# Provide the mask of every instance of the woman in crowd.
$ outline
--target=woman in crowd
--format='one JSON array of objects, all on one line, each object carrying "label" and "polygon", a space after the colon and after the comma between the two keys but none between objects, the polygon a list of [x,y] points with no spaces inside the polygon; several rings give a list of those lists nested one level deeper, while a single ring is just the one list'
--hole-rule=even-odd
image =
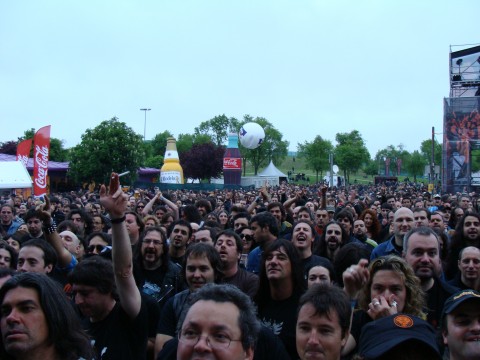
[{"label": "woman in crowd", "polygon": [[420,280],[416,277],[412,268],[401,258],[397,256],[386,256],[375,259],[367,268],[368,260],[362,260],[356,265],[351,266],[343,273],[344,288],[351,299],[358,299],[359,310],[354,311],[350,335],[343,352],[344,356],[350,353],[357,347],[363,325],[374,320],[397,313],[403,313],[425,318],[423,311],[425,302],[424,293],[420,286]]},{"label": "woman in crowd", "polygon": [[376,211],[369,209],[365,209],[360,215],[359,219],[364,221],[365,226],[367,230],[367,237],[377,242],[381,242],[381,225],[378,219]]}]

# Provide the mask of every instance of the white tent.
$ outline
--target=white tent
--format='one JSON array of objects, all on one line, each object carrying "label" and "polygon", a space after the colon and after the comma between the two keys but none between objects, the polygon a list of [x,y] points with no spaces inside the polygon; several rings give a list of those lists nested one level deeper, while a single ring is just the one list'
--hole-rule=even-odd
[{"label": "white tent", "polygon": [[265,185],[266,181],[271,186],[277,186],[284,180],[288,179],[287,175],[286,175],[276,168],[272,161],[270,161],[269,165],[262,171],[256,176],[248,177],[242,177],[241,184],[243,186],[249,186],[253,185],[255,188],[259,188]]},{"label": "white tent", "polygon": [[273,161],[270,161],[269,165],[261,172],[257,175],[260,176],[266,176],[270,177],[275,176],[287,178],[287,175],[286,175],[279,170],[273,163]]},{"label": "white tent", "polygon": [[9,189],[32,188],[32,180],[28,172],[22,162],[16,161],[7,161],[3,162],[0,162],[0,189]]}]

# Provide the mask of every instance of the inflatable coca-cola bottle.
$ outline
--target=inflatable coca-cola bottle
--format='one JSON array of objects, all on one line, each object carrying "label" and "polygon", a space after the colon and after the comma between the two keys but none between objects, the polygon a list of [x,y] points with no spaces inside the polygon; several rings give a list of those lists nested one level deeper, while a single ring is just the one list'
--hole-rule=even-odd
[{"label": "inflatable coca-cola bottle", "polygon": [[238,135],[235,133],[230,133],[228,139],[228,146],[225,152],[223,160],[224,185],[240,185],[241,181],[242,165],[242,160],[240,152],[238,146]]}]

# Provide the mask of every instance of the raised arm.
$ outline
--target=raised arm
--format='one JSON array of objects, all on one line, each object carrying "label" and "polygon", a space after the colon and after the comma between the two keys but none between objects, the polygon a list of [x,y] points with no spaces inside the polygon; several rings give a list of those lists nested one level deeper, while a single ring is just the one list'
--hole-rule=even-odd
[{"label": "raised arm", "polygon": [[160,196],[158,192],[157,192],[153,198],[147,203],[141,213],[142,217],[149,215],[154,205],[157,200],[161,195],[161,193],[160,192]]},{"label": "raised arm", "polygon": [[58,264],[60,269],[64,269],[76,264],[75,260],[72,261],[73,256],[65,247],[61,238],[56,230],[56,225],[53,220],[51,216],[51,210],[49,198],[45,195],[45,203],[37,207],[37,210],[41,211],[41,219],[43,223],[43,230],[45,237],[47,241],[54,249],[57,255],[58,259]]},{"label": "raised arm", "polygon": [[160,200],[164,202],[174,213],[175,220],[178,220],[179,218],[179,209],[177,205],[175,203],[168,199],[164,197],[163,196],[161,192],[159,192],[160,196]]},{"label": "raised arm", "polygon": [[141,307],[141,296],[134,279],[133,272],[132,250],[125,222],[125,213],[127,206],[127,196],[123,193],[119,183],[118,174],[112,173],[110,181],[109,193],[103,184],[100,190],[100,201],[106,210],[110,215],[112,226],[112,256],[115,279],[116,284],[121,306],[128,316],[132,319],[136,318],[140,311]]}]

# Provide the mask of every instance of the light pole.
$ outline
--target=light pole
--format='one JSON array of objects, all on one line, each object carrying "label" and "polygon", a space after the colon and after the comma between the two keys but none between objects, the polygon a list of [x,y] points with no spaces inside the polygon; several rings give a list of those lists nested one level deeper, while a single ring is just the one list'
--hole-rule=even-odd
[{"label": "light pole", "polygon": [[144,111],[145,115],[144,126],[144,142],[146,139],[146,115],[147,111],[149,111],[152,109],[148,108],[142,108],[139,110]]}]

